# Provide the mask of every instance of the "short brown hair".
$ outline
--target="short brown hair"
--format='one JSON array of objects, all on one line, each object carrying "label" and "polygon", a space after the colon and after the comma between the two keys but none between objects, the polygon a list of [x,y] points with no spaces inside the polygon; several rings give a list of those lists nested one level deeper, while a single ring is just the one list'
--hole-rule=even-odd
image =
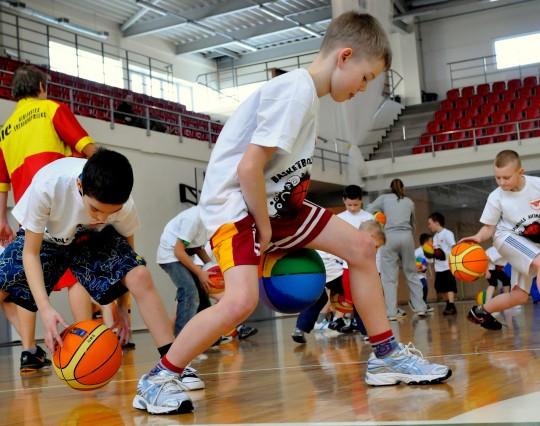
[{"label": "short brown hair", "polygon": [[368,14],[362,14],[354,11],[350,11],[342,14],[334,19],[332,21],[328,27],[321,45],[321,52],[326,53],[338,47],[350,47],[372,58],[383,59],[385,62],[385,71],[390,68],[392,60],[392,54],[390,44],[387,36],[384,30],[376,18]]},{"label": "short brown hair", "polygon": [[499,152],[495,158],[494,165],[495,167],[500,168],[504,167],[513,162],[516,163],[516,168],[519,169],[521,168],[521,161],[519,155],[516,151],[510,150],[504,150]]},{"label": "short brown hair", "polygon": [[15,100],[18,101],[25,98],[38,96],[40,92],[40,82],[45,92],[47,88],[48,75],[38,68],[32,65],[23,65],[16,70],[13,78],[12,87],[12,95]]},{"label": "short brown hair", "polygon": [[386,236],[383,228],[381,224],[375,220],[369,220],[361,223],[359,229],[362,231],[367,232],[371,234],[375,237],[380,239],[383,243],[383,245],[386,244]]}]

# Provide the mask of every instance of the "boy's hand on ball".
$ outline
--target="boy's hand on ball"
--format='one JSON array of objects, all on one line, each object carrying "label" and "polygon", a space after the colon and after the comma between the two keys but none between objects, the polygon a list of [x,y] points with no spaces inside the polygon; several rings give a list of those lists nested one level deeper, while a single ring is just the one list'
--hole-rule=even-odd
[{"label": "boy's hand on ball", "polygon": [[55,352],[55,343],[56,341],[61,348],[63,345],[62,339],[58,331],[58,323],[61,323],[66,329],[69,325],[61,315],[50,306],[47,308],[40,311],[45,330],[45,343],[51,354]]},{"label": "boy's hand on ball", "polygon": [[124,344],[128,343],[131,337],[131,330],[128,312],[127,308],[123,307],[117,306],[117,317],[115,322],[111,328],[115,331],[121,343]]},{"label": "boy's hand on ball", "polygon": [[217,275],[217,272],[213,271],[202,271],[201,269],[201,271],[198,275],[199,280],[202,288],[208,293],[212,284],[210,277],[211,276]]},{"label": "boy's hand on ball", "polygon": [[458,241],[458,244],[464,242],[470,242],[474,243],[479,244],[482,242],[478,236],[474,235],[474,236],[465,237]]}]

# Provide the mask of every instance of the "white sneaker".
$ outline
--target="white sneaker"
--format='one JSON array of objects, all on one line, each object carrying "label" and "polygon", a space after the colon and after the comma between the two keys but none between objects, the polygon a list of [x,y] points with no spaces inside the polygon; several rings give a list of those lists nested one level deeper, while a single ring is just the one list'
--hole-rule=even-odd
[{"label": "white sneaker", "polygon": [[327,319],[324,319],[320,322],[319,322],[314,325],[314,330],[319,330],[319,331],[328,329],[328,327],[330,323]]},{"label": "white sneaker", "polygon": [[151,414],[166,414],[187,413],[193,411],[193,405],[191,399],[183,391],[188,388],[180,382],[178,375],[169,372],[165,370],[161,370],[158,374],[151,376],[147,374],[143,375],[139,380],[135,397],[132,404],[134,408],[146,411]]},{"label": "white sneaker", "polygon": [[451,376],[452,372],[448,367],[441,365],[428,362],[422,355],[420,351],[416,349],[411,342],[406,346],[400,343],[392,354],[385,358],[377,358],[373,352],[368,361],[365,379],[366,383],[374,386],[393,385],[402,382],[408,384],[417,384],[421,385],[428,384],[439,383],[447,379]]},{"label": "white sneaker", "polygon": [[400,319],[405,318],[407,315],[408,314],[404,311],[398,308],[397,313],[395,316],[388,316],[388,320],[391,321],[396,321]]},{"label": "white sneaker", "polygon": [[188,365],[184,370],[180,376],[180,380],[183,385],[187,387],[190,391],[195,390],[200,390],[205,388],[204,382],[195,374],[197,370]]}]

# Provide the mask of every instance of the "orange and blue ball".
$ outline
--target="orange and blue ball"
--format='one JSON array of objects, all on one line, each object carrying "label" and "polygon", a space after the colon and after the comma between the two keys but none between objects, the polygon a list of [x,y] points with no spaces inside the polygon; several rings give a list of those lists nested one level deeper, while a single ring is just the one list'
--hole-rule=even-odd
[{"label": "orange and blue ball", "polygon": [[298,313],[313,305],[319,298],[324,290],[326,277],[324,264],[320,256],[315,250],[305,248],[292,252],[275,252],[263,255],[259,269],[259,276],[260,298],[271,309],[283,313]]}]

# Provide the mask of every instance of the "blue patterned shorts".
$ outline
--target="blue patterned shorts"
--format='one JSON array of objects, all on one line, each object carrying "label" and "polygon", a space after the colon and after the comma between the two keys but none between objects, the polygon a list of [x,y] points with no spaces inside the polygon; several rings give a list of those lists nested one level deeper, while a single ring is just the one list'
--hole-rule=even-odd
[{"label": "blue patterned shorts", "polygon": [[[49,295],[54,286],[67,269],[71,269],[74,275],[94,300],[101,304],[108,304],[129,290],[120,281],[135,267],[147,264],[144,260],[134,252],[125,237],[121,236],[111,225],[98,232],[91,232],[76,236],[76,241],[66,246],[43,241],[40,254],[46,290]],[[22,256],[24,244],[24,230],[19,230],[15,239],[0,256],[0,290],[10,293],[6,300],[12,302],[36,313],[37,308],[26,278],[22,261]]]}]

